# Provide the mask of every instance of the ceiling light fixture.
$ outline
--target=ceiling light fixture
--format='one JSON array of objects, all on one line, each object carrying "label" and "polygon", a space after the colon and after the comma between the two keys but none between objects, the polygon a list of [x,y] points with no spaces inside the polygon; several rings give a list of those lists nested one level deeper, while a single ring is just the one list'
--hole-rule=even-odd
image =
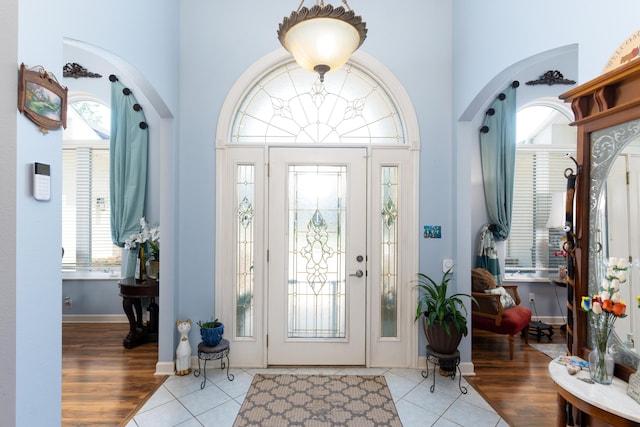
[{"label": "ceiling light fixture", "polygon": [[290,16],[284,18],[277,31],[278,38],[283,47],[292,54],[296,62],[304,69],[317,72],[320,77],[320,81],[324,81],[324,75],[329,72],[337,70],[347,62],[352,53],[360,47],[365,40],[367,32],[366,25],[361,16],[356,16],[345,0],[341,0],[347,9],[341,6],[336,8],[329,4],[325,5],[323,0],[316,0],[316,4],[310,9],[302,6],[305,0],[302,0],[297,10],[292,12]]}]

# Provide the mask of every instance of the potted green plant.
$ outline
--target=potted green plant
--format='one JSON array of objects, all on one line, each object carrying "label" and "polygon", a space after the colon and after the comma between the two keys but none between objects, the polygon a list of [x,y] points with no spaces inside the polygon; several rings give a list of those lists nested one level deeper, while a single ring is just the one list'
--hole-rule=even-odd
[{"label": "potted green plant", "polygon": [[222,338],[224,331],[224,327],[223,323],[216,318],[215,320],[205,321],[200,320],[196,323],[200,328],[200,332],[202,340],[205,346],[209,347],[213,347],[217,346],[220,342]]},{"label": "potted green plant", "polygon": [[467,297],[477,304],[474,298],[470,294],[458,293],[448,295],[448,285],[451,279],[452,269],[448,269],[444,274],[439,284],[424,273],[418,273],[417,287],[422,291],[418,299],[415,320],[422,316],[424,333],[432,350],[441,354],[451,354],[455,352],[463,336],[468,335],[467,318],[467,311],[462,298]]}]

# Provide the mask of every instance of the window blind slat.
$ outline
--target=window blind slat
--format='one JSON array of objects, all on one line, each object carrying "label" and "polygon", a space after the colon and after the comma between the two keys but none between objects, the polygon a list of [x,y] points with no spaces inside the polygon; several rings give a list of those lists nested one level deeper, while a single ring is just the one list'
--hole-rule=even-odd
[{"label": "window blind slat", "polygon": [[63,245],[65,252],[62,263],[63,269],[78,270],[86,270],[119,267],[121,260],[121,249],[114,245],[111,240],[110,213],[109,158],[108,142],[98,149],[95,142],[84,145],[75,141],[73,147],[63,148],[63,182],[62,223]]},{"label": "window blind slat", "polygon": [[552,194],[566,191],[565,169],[574,165],[571,159],[567,157],[567,151],[550,151],[546,145],[539,148],[518,149],[516,156],[512,222],[510,235],[505,244],[505,269],[507,274],[531,274],[547,277],[549,273],[555,273],[564,260],[561,255],[555,256],[560,246],[559,240],[563,234],[561,230],[547,228],[552,205]]}]

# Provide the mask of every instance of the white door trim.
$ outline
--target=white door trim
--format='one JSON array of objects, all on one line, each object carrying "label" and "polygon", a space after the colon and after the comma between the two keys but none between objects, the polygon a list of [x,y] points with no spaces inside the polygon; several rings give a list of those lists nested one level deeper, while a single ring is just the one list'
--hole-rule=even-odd
[{"label": "white door trim", "polygon": [[[268,302],[267,306],[268,324],[268,365],[365,365],[367,330],[365,316],[367,308],[367,227],[367,148],[343,146],[330,148],[271,147],[269,154],[269,225]],[[326,237],[328,245],[322,244],[322,257],[318,252],[320,241],[317,234],[306,227],[315,216],[308,206],[295,213],[299,229],[296,233],[290,229],[291,193],[288,189],[291,184],[290,165],[313,166],[319,165],[332,167],[335,189],[342,192],[344,203],[335,203],[338,192],[324,198],[321,194],[324,187],[317,187],[317,191],[300,195],[303,205],[318,195],[321,205],[317,215],[337,213],[336,219],[326,221],[330,224]],[[307,295],[300,300],[302,307],[308,307],[307,302],[324,307],[320,312],[320,325],[343,336],[322,338],[292,338],[288,336],[290,328],[297,328],[289,322],[290,304],[297,305],[291,298],[289,286],[294,286],[305,294],[313,287],[307,280],[322,284],[321,289],[330,289],[333,283],[338,294],[318,296],[318,287],[313,288],[314,296]],[[312,269],[303,259],[304,248],[313,241]],[[315,328],[308,318],[294,316],[300,323],[301,331]],[[290,253],[296,247],[302,252],[294,257],[299,263],[290,264]],[[325,271],[320,267],[329,247],[334,253],[325,260]],[[350,274],[358,269],[365,275],[360,277]],[[310,170],[306,169],[302,176],[308,179]],[[330,321],[329,313],[337,313],[337,317]],[[362,255],[362,261],[357,262],[356,255]],[[293,277],[297,284],[288,284]],[[311,242],[298,240],[303,236]],[[338,222],[342,227],[336,228]]]},{"label": "white door trim", "polygon": [[[220,318],[225,319],[225,336],[231,340],[234,366],[251,367],[267,367],[266,344],[267,301],[262,287],[266,282],[266,247],[267,231],[264,223],[256,234],[256,268],[255,275],[256,291],[254,336],[250,338],[237,338],[233,336],[233,311],[234,255],[229,246],[233,241],[233,164],[239,161],[255,164],[257,177],[265,176],[268,145],[244,145],[231,143],[231,130],[235,115],[247,91],[268,71],[292,59],[284,49],[278,49],[257,61],[242,74],[228,94],[220,114],[216,134],[216,239],[215,306]],[[402,176],[404,180],[401,243],[403,250],[401,272],[399,309],[403,316],[400,320],[398,340],[376,337],[372,332],[374,325],[371,292],[367,297],[367,332],[366,360],[367,366],[379,366],[418,367],[420,361],[418,347],[419,326],[412,320],[417,293],[410,283],[418,272],[418,262],[420,230],[419,223],[419,158],[420,142],[418,121],[410,97],[396,77],[386,66],[359,49],[349,60],[377,78],[394,101],[402,117],[403,128],[406,144],[393,146],[369,146],[369,170],[394,161],[395,156],[402,156]],[[265,206],[269,191],[262,181],[257,178],[255,215],[256,221],[262,221],[266,216]],[[368,285],[371,290],[377,285],[370,275]],[[377,207],[369,205],[371,216]]]}]

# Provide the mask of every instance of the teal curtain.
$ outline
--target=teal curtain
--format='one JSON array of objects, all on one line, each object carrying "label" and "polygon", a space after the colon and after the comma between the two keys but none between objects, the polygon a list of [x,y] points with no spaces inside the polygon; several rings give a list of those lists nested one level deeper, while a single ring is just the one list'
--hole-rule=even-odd
[{"label": "teal curtain", "polygon": [[476,260],[476,268],[483,268],[489,271],[493,276],[498,285],[502,285],[502,277],[497,250],[492,230],[491,231],[492,226],[488,224],[485,224],[480,231],[479,241],[479,245]]},{"label": "teal curtain", "polygon": [[485,197],[492,231],[496,240],[506,240],[510,232],[512,213],[516,141],[516,89],[520,84],[516,81],[499,95],[487,111],[480,135],[481,157]]},{"label": "teal curtain", "polygon": [[140,220],[144,213],[144,204],[146,191],[148,136],[148,129],[144,114],[131,91],[112,75],[110,79],[112,83],[111,94],[111,125],[110,148],[110,180],[111,202],[111,231],[113,244],[123,248],[125,240],[132,235],[140,232]]}]

